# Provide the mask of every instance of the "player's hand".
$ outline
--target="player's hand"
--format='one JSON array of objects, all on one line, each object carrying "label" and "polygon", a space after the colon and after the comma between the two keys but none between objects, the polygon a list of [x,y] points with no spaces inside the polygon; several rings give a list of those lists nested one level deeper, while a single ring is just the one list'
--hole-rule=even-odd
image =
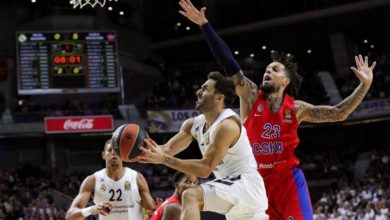
[{"label": "player's hand", "polygon": [[183,15],[183,16],[187,18],[194,23],[200,26],[201,26],[207,23],[208,22],[205,16],[206,7],[202,7],[200,10],[200,11],[196,8],[193,5],[190,0],[180,0],[179,4],[182,9],[183,10],[179,10],[179,13]]},{"label": "player's hand", "polygon": [[101,214],[99,215],[107,216],[109,215],[112,208],[113,208],[113,204],[112,204],[109,202],[101,202],[93,206],[92,207],[91,211],[92,215],[96,215]]},{"label": "player's hand", "polygon": [[154,214],[154,211],[152,210],[146,210],[146,216],[144,217],[148,217],[149,220]]},{"label": "player's hand", "polygon": [[[158,197],[156,197],[155,200],[155,206],[156,204],[155,208],[156,206],[155,210],[156,210],[161,206],[164,201],[162,198]],[[151,210],[146,210],[146,213],[145,220],[150,219],[155,213],[155,211]]]},{"label": "player's hand", "polygon": [[142,149],[142,154],[141,154],[136,158],[138,158],[140,163],[146,163],[161,164],[165,162],[163,161],[166,161],[167,156],[162,150],[151,138],[143,140],[145,141],[145,147],[140,147],[141,151]]},{"label": "player's hand", "polygon": [[369,68],[368,62],[368,58],[366,55],[363,61],[363,55],[358,55],[360,56],[355,56],[356,68],[355,67],[351,67],[351,68],[358,78],[363,85],[370,86],[372,82],[373,78],[373,70],[376,64],[376,62],[373,62],[371,66]]}]

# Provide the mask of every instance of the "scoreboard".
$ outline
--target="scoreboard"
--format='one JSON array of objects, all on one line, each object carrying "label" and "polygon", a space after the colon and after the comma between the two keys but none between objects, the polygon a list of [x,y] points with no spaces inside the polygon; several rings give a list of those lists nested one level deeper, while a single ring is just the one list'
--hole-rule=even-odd
[{"label": "scoreboard", "polygon": [[112,31],[105,32],[17,32],[17,69],[18,93],[21,95],[46,94],[79,93],[108,92],[120,92],[119,81],[118,54],[117,49],[116,32]]}]

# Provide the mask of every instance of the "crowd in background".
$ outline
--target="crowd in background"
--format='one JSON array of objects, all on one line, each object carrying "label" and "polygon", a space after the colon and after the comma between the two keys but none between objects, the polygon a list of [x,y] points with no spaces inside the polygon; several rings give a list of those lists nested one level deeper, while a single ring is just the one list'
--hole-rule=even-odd
[{"label": "crowd in background", "polygon": [[[135,103],[140,111],[142,112],[148,109],[186,109],[193,108],[196,98],[195,94],[207,77],[207,74],[210,70],[210,66],[207,61],[204,65],[196,64],[185,64],[188,66],[165,67],[162,71],[162,76],[159,81],[155,82],[152,90],[143,94],[145,97],[143,103]],[[50,105],[37,104],[31,97],[27,96],[21,97],[9,113],[13,122],[24,122],[39,121],[46,116],[92,115],[112,114],[116,119],[121,117],[118,108],[118,94],[112,94],[106,97],[102,96],[101,100],[90,100],[86,102],[76,98],[66,99],[62,104]],[[299,94],[298,99],[314,104],[329,104],[329,98],[320,79],[317,74],[320,70],[309,60],[299,63],[299,72],[304,78]],[[367,51],[371,61],[376,59],[377,63],[374,74],[374,80],[365,100],[390,97],[390,75],[385,73],[390,72],[390,52],[386,51],[382,52]],[[339,92],[342,98],[349,96],[357,86],[359,82],[355,74],[350,73],[341,78],[334,78],[338,87]],[[262,78],[265,67],[255,67],[243,64],[243,71],[246,76],[258,85],[262,82]],[[0,113],[6,110],[4,106],[4,95],[0,93]],[[238,108],[238,100],[234,106]]]},{"label": "crowd in background", "polygon": [[314,219],[317,220],[348,220],[352,219],[357,220],[390,220],[390,168],[389,164],[390,156],[390,148],[388,147],[377,151],[372,152],[369,165],[364,177],[350,181],[339,181],[339,187],[328,193],[324,193],[317,204],[313,205],[315,214]]},{"label": "crowd in background", "polygon": [[[146,97],[141,109],[180,109],[193,108],[196,100],[196,92],[207,78],[208,71],[207,68],[200,69],[196,72],[189,72],[183,71],[179,68],[169,72],[158,82],[154,84],[153,91]],[[304,78],[300,92],[299,99],[315,104],[328,104],[329,100],[319,78],[312,68],[307,68],[309,67],[304,65],[301,69],[300,73]],[[246,76],[258,85],[261,84],[264,71],[263,69],[246,68],[242,70]],[[235,103],[235,107],[239,108],[238,99]]]},{"label": "crowd in background", "polygon": [[308,180],[331,179],[343,180],[352,180],[353,174],[354,164],[356,160],[358,152],[357,152],[350,148],[347,148],[339,151],[329,150],[325,151],[323,150],[319,150],[312,152],[306,152],[303,154],[299,154],[298,156],[302,163],[300,167],[304,172],[305,175]]},{"label": "crowd in background", "polygon": [[68,208],[65,206],[60,207],[54,203],[53,195],[54,191],[60,191],[70,196],[75,196],[78,191],[80,184],[80,176],[74,175],[69,176],[58,173],[58,175],[43,175],[44,173],[39,168],[31,166],[23,166],[22,168],[14,170],[0,170],[0,219],[5,220],[22,220],[26,219],[31,220],[50,220],[65,219],[65,214]]},{"label": "crowd in background", "polygon": [[[376,61],[376,66],[374,72],[374,78],[370,89],[367,94],[366,100],[373,99],[381,99],[390,97],[390,51],[385,51],[383,52],[369,52],[368,55],[370,57],[370,61]],[[350,74],[345,78],[336,79],[340,94],[342,97],[346,97],[350,95],[360,82],[354,74]]]},{"label": "crowd in background", "polygon": [[94,102],[87,103],[79,99],[67,99],[61,104],[48,104],[44,105],[38,104],[29,96],[24,97],[20,99],[15,107],[11,112],[12,121],[17,123],[18,122],[36,122],[43,121],[43,117],[52,116],[67,116],[90,115],[113,115],[115,119],[120,117],[120,114],[118,110],[118,103],[116,95],[109,95],[111,96],[104,97],[100,100],[90,100]]}]

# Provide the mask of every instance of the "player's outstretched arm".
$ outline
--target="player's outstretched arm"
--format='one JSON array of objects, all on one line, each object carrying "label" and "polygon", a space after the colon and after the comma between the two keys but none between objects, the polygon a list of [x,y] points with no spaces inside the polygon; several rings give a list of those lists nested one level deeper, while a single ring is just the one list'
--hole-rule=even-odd
[{"label": "player's outstretched arm", "polygon": [[166,144],[162,145],[160,145],[161,149],[167,154],[171,156],[173,156],[179,153],[188,147],[191,143],[193,139],[193,137],[191,133],[191,129],[194,121],[194,118],[188,118],[182,125],[180,131],[169,140]]},{"label": "player's outstretched arm", "polygon": [[216,32],[208,21],[205,16],[205,12],[206,8],[204,7],[199,10],[193,6],[190,0],[180,0],[179,3],[182,9],[182,10],[178,12],[200,27],[205,38],[214,56],[220,65],[224,70],[226,74],[233,82],[236,87],[236,92],[240,99],[240,111],[241,121],[244,123],[253,104],[257,97],[258,91],[258,86],[246,77],[244,75],[239,65],[235,59],[231,51],[224,41],[220,37]]},{"label": "player's outstretched arm", "polygon": [[189,159],[185,160],[173,157],[166,154],[151,140],[145,140],[147,148],[142,147],[140,148],[143,152],[143,154],[139,156],[140,160],[139,163],[145,163],[164,164],[171,168],[187,174],[191,174],[203,178],[207,178],[211,173],[214,169],[224,157],[229,147],[233,145],[238,138],[240,131],[240,126],[238,122],[234,119],[226,119],[221,122],[213,133],[213,137],[211,138],[215,142],[210,143],[209,147],[207,151],[204,155],[202,159]]},{"label": "player's outstretched arm", "polygon": [[109,210],[114,206],[108,202],[103,202],[93,206],[87,207],[85,206],[87,205],[91,195],[94,190],[95,182],[95,176],[88,176],[81,185],[80,190],[78,194],[73,201],[69,209],[66,214],[66,220],[76,220],[80,219],[81,220],[91,215],[95,215],[100,214],[105,216],[109,215]]},{"label": "player's outstretched arm", "polygon": [[153,212],[156,208],[156,205],[150,193],[150,191],[147,183],[145,178],[144,177],[141,173],[138,173],[137,176],[137,181],[138,189],[140,194],[142,207],[146,210],[153,210]]},{"label": "player's outstretched arm", "polygon": [[355,56],[356,67],[351,67],[352,70],[359,79],[361,84],[355,89],[353,93],[338,104],[334,106],[316,106],[299,100],[295,101],[295,106],[297,114],[297,118],[299,122],[305,121],[318,123],[321,122],[332,122],[345,120],[356,108],[362,101],[367,93],[371,85],[373,78],[373,70],[377,62],[373,62],[371,66],[368,65],[368,59],[367,55],[364,59],[360,54],[359,56]]}]

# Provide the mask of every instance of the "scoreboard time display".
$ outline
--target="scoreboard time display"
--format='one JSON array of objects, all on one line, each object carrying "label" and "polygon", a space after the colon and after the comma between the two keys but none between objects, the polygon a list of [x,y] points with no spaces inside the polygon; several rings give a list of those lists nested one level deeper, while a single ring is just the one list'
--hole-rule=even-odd
[{"label": "scoreboard time display", "polygon": [[105,32],[17,32],[17,41],[18,93],[21,95],[46,94],[79,93],[108,92],[119,92],[119,74],[117,49],[116,32]]}]

